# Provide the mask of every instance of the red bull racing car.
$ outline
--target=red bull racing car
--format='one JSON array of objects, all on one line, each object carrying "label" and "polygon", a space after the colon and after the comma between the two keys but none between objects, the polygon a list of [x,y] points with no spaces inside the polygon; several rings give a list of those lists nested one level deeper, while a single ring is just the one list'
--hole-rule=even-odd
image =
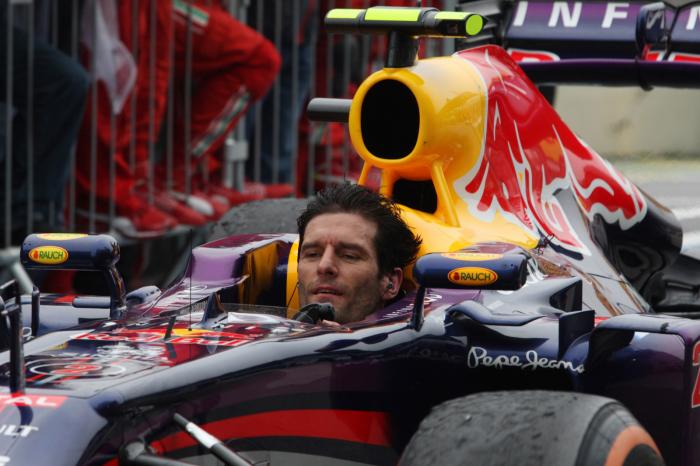
[{"label": "red bull racing car", "polygon": [[[365,79],[352,100],[315,99],[308,110],[315,119],[348,122],[354,148],[365,162],[360,184],[379,171],[382,193],[398,202],[406,222],[424,239],[419,259],[408,271],[403,297],[360,322],[330,327],[318,323],[329,309],[316,305],[296,311],[296,234],[251,234],[226,237],[195,248],[179,281],[167,288],[145,287],[127,293],[117,270],[119,246],[109,235],[33,234],[24,241],[21,258],[27,268],[91,270],[104,274],[111,296],[20,295],[12,281],[0,287],[0,465],[352,464],[587,465],[692,465],[700,463],[700,323],[688,318],[697,315],[698,262],[681,254],[682,231],[673,214],[636,187],[568,128],[537,89],[535,84],[579,81],[660,83],[666,75],[671,84],[700,82],[698,68],[669,60],[679,18],[699,12],[696,6],[553,2],[562,24],[578,17],[603,25],[630,18],[632,52],[631,58],[568,60],[562,51],[545,50],[557,60],[518,64],[501,46],[471,46],[449,57],[415,60],[419,36],[462,37],[467,43],[497,37],[501,43],[545,43],[522,32],[528,18],[543,19],[544,3],[520,1],[495,21],[487,14],[419,8],[335,9],[326,15],[329,30],[388,35],[386,67]],[[573,35],[565,41],[569,51],[582,46]],[[657,62],[647,55],[665,46]]]}]

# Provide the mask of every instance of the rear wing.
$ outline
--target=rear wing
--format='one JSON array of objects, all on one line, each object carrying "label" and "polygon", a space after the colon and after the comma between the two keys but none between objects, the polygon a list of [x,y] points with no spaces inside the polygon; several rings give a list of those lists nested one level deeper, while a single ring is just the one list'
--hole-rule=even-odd
[{"label": "rear wing", "polygon": [[638,85],[646,89],[655,86],[682,87],[700,87],[700,1],[669,0],[665,3],[603,1],[481,0],[476,2],[462,2],[459,8],[481,14],[489,20],[490,28],[485,28],[480,35],[462,41],[460,47],[465,48],[486,43],[497,43],[503,46],[536,84],[581,84]]}]

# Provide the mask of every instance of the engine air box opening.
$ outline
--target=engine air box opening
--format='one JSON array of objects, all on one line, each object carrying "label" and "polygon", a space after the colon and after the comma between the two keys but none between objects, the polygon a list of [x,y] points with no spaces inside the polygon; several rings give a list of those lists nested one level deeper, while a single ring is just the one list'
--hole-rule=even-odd
[{"label": "engine air box opening", "polygon": [[400,159],[410,155],[417,143],[419,127],[419,110],[417,101],[413,93],[405,84],[393,79],[387,79],[377,83],[367,92],[362,102],[361,115],[361,129],[363,141],[368,151],[377,158],[390,159]]}]

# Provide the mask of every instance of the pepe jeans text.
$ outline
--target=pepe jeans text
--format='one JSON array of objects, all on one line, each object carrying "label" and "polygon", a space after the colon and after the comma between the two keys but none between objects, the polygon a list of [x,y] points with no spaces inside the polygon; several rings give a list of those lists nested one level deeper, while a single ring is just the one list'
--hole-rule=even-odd
[{"label": "pepe jeans text", "polygon": [[574,366],[573,362],[546,358],[539,355],[535,350],[526,351],[524,359],[517,355],[489,355],[485,348],[475,346],[469,349],[467,361],[469,368],[486,367],[493,367],[499,369],[510,367],[518,367],[524,370],[549,369],[565,369],[580,374],[584,372],[584,365]]}]

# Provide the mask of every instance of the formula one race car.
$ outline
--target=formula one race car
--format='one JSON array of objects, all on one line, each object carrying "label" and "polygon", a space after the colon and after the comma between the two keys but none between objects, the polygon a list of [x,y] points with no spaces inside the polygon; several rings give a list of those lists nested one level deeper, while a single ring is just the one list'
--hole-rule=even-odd
[{"label": "formula one race car", "polygon": [[[12,282],[1,287],[0,464],[107,465],[252,464],[341,464],[606,465],[691,465],[700,463],[700,323],[667,312],[696,313],[698,303],[691,299],[700,266],[680,253],[682,232],[672,213],[642,192],[570,131],[519,66],[500,46],[470,47],[451,56],[415,61],[418,36],[477,37],[484,25],[482,15],[422,8],[332,9],[325,18],[329,30],[388,34],[387,67],[367,78],[352,100],[315,100],[309,112],[318,119],[348,121],[353,145],[365,162],[361,184],[374,169],[382,172],[381,192],[399,202],[404,220],[424,238],[420,257],[408,271],[404,297],[362,321],[338,326],[319,325],[331,312],[325,305],[310,305],[296,312],[297,238],[295,234],[253,234],[228,237],[195,248],[181,278],[167,290],[147,286],[127,294],[115,265],[120,255],[117,243],[107,235],[33,234],[24,241],[21,260],[29,268],[92,270],[105,274],[111,296],[19,295]],[[654,14],[671,15],[684,10],[640,8],[637,39],[642,51],[653,37]],[[678,64],[663,61],[648,63],[635,57],[617,62],[620,79],[625,69],[660,72]],[[699,73],[685,64],[673,80]],[[578,63],[587,74],[607,64]]]}]

